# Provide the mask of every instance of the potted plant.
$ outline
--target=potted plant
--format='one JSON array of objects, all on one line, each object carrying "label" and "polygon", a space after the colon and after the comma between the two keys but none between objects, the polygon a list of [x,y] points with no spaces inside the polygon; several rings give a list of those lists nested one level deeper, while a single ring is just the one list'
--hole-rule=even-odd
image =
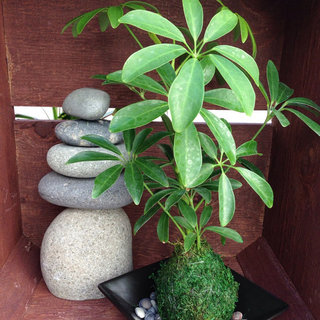
[{"label": "potted plant", "polygon": [[[205,233],[212,232],[219,234],[224,245],[227,239],[242,243],[242,238],[238,232],[228,227],[235,213],[235,198],[233,190],[241,187],[242,183],[229,177],[230,172],[235,171],[246,181],[268,207],[273,206],[273,192],[260,170],[246,159],[251,156],[259,155],[256,139],[268,122],[276,117],[284,128],[290,124],[284,113],[292,113],[303,121],[312,130],[320,136],[320,126],[299,110],[299,108],[318,114],[320,107],[309,99],[298,97],[292,98],[293,90],[281,82],[275,65],[269,60],[267,67],[267,91],[259,79],[259,69],[255,61],[256,45],[251,29],[243,17],[233,12],[219,0],[219,8],[206,27],[203,26],[203,9],[199,0],[181,0],[187,28],[178,27],[160,14],[154,6],[141,1],[130,1],[120,5],[102,8],[86,13],[70,21],[63,30],[71,26],[74,36],[78,36],[90,20],[98,15],[101,30],[105,31],[109,24],[115,29],[122,23],[140,47],[124,64],[123,69],[106,75],[96,75],[95,78],[103,80],[103,84],[123,84],[138,94],[142,101],[128,105],[115,113],[110,125],[110,132],[123,132],[127,155],[123,155],[118,148],[99,136],[90,135],[82,138],[114,152],[112,156],[91,151],[79,153],[67,162],[110,160],[122,161],[97,176],[92,194],[95,199],[113,185],[123,171],[127,188],[135,204],[139,205],[143,192],[147,192],[150,196],[145,205],[143,214],[134,225],[134,234],[155,216],[159,216],[157,231],[159,240],[164,243],[171,242],[175,247],[174,256],[163,264],[155,278],[160,312],[164,319],[230,319],[237,299],[238,286],[218,255],[214,253],[205,240]],[[229,123],[213,114],[203,106],[204,102],[246,114],[250,117],[255,107],[255,86],[265,97],[267,114],[265,121],[255,135],[240,146],[236,146]],[[236,46],[218,44],[220,38],[231,32],[244,43],[250,37],[252,44],[252,56]],[[143,48],[130,26],[139,28],[147,32],[154,44]],[[143,156],[143,152],[166,137],[169,142],[158,144],[165,156],[160,158]],[[160,116],[167,130],[152,134],[152,128],[145,128],[137,133],[136,129],[150,123]],[[212,197],[219,199],[219,225],[210,225]],[[194,121],[199,114],[211,131],[211,136],[197,130]],[[215,76],[223,79],[229,88],[208,89],[208,85]],[[180,231],[180,239],[169,239],[169,221]],[[145,98],[148,92],[158,94],[156,99]]]}]

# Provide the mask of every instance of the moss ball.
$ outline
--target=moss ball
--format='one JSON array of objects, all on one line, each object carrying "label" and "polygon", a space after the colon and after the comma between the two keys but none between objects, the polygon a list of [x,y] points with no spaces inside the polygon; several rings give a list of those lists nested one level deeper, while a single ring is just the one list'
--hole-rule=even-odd
[{"label": "moss ball", "polygon": [[237,300],[239,284],[234,281],[231,271],[224,264],[221,258],[218,254],[214,253],[209,245],[204,244],[199,252],[195,249],[191,250],[186,254],[182,252],[181,248],[177,248],[173,257],[161,265],[160,269],[153,277],[155,282],[159,312],[163,320],[231,320]]}]

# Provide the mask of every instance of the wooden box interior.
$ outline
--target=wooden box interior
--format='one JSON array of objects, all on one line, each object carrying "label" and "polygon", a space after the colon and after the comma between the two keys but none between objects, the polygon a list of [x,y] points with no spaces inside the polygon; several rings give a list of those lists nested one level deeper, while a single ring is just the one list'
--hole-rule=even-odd
[{"label": "wooden box interior", "polygon": [[[90,79],[92,74],[107,73],[120,69],[124,60],[137,48],[124,29],[101,33],[96,22],[92,22],[86,31],[77,39],[73,39],[70,31],[61,36],[60,31],[68,20],[88,10],[120,3],[120,1],[84,0],[75,1],[3,0],[0,4],[0,243],[0,319],[6,320],[17,319],[98,319],[119,320],[124,318],[106,299],[77,302],[58,299],[49,293],[42,279],[39,264],[39,249],[44,232],[50,223],[63,209],[45,202],[37,194],[37,185],[42,176],[51,171],[45,161],[48,148],[59,142],[54,134],[55,121],[38,121],[14,120],[13,106],[60,106],[68,93],[80,87],[100,87],[100,82]],[[244,244],[229,243],[224,248],[216,237],[210,237],[210,241],[217,252],[221,253],[228,265],[287,302],[290,306],[289,310],[276,319],[317,319],[320,312],[320,243],[319,239],[320,229],[320,146],[318,137],[296,119],[290,118],[291,126],[284,129],[276,121],[258,137],[259,151],[265,155],[254,160],[269,179],[275,193],[275,203],[273,209],[267,209],[248,186],[236,192],[237,207],[236,216],[231,226],[237,229],[244,237]],[[258,46],[257,61],[262,71],[261,79],[265,79],[265,68],[268,59],[272,59],[280,70],[280,79],[295,90],[295,95],[308,97],[319,103],[320,93],[318,86],[320,67],[318,60],[320,53],[320,2],[315,0],[304,1],[250,0],[234,1],[226,0],[225,4],[248,20],[255,34]],[[169,256],[171,248],[160,243],[155,232],[156,221],[147,228],[141,230],[133,240],[134,266],[139,267]],[[112,106],[120,107],[137,100],[133,93],[118,86],[103,88],[110,93]],[[165,1],[152,0],[165,16],[184,24],[183,17],[179,12],[180,0]],[[254,125],[238,125],[233,126],[237,144],[252,136],[258,127]],[[133,224],[141,213],[143,206],[130,205],[124,208]],[[216,1],[202,0],[207,19],[217,9]],[[257,109],[264,109],[263,97],[257,94]],[[247,51],[252,50],[249,43],[243,46]],[[147,44],[147,39],[142,37],[143,43]],[[156,129],[162,128],[156,123]]]}]

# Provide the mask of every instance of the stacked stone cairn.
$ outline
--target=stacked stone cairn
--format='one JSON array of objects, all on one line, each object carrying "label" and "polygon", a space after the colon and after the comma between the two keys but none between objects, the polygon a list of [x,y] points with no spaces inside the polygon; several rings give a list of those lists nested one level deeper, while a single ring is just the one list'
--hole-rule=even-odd
[{"label": "stacked stone cairn", "polygon": [[59,214],[49,226],[44,236],[41,248],[41,268],[44,279],[50,292],[60,298],[71,300],[82,300],[104,298],[97,286],[102,282],[132,270],[132,234],[130,222],[126,214],[122,208],[132,202],[131,198],[125,186],[122,174],[113,186],[96,199],[91,197],[95,177],[108,168],[116,164],[114,161],[94,161],[65,164],[71,157],[82,151],[97,151],[112,154],[112,152],[97,146],[88,141],[81,139],[83,135],[94,134],[102,136],[114,144],[123,152],[125,151],[122,134],[118,133],[114,134],[108,131],[109,121],[100,120],[106,113],[110,103],[109,95],[105,91],[89,88],[82,88],[74,91],[67,96],[62,106],[65,113],[81,119],[63,121],[56,126],[55,133],[62,143],[55,145],[48,151],[47,162],[53,171],[44,176],[41,180],[38,188],[40,196],[49,202],[67,208]]}]

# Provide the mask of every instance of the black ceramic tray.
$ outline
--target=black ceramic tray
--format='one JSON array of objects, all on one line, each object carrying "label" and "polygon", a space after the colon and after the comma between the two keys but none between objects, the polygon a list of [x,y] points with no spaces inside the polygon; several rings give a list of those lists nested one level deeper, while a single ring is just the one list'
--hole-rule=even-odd
[{"label": "black ceramic tray", "polygon": [[[154,289],[154,282],[148,277],[159,268],[160,261],[142,268],[138,269],[102,283],[98,286],[102,293],[106,295],[111,301],[128,319],[133,320],[134,309],[141,298],[147,297]],[[276,297],[232,270],[235,280],[240,284],[239,293],[239,300],[237,304],[236,311],[242,312],[245,319],[252,320],[268,320],[273,319],[282,312],[287,309],[288,305],[284,302]]]}]

